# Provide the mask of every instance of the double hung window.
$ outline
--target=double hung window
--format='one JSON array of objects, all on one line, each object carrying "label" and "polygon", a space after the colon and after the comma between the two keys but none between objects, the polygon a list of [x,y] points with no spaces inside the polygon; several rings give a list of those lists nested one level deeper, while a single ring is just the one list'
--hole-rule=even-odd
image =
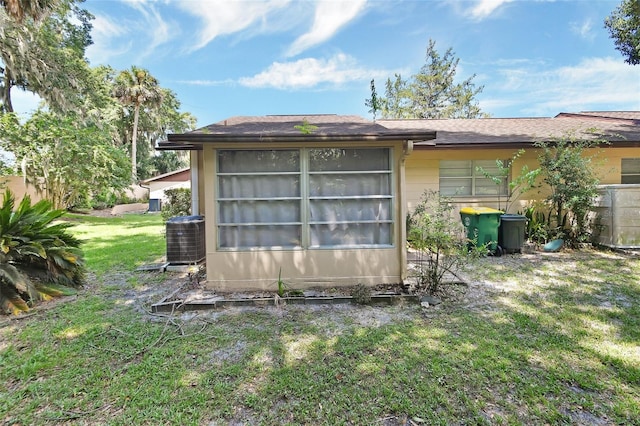
[{"label": "double hung window", "polygon": [[393,206],[391,150],[387,148],[351,149],[337,148],[287,150],[219,150],[217,156],[218,245],[220,249],[359,247],[367,246],[387,246],[392,244]]},{"label": "double hung window", "polygon": [[[441,194],[447,196],[504,196],[508,195],[508,176],[500,176],[501,172],[495,160],[441,160],[439,168],[439,186]],[[494,181],[491,177],[497,177],[499,182]],[[508,164],[508,162],[503,160],[503,164]]]},{"label": "double hung window", "polygon": [[623,158],[621,161],[621,184],[640,184],[640,158]]}]

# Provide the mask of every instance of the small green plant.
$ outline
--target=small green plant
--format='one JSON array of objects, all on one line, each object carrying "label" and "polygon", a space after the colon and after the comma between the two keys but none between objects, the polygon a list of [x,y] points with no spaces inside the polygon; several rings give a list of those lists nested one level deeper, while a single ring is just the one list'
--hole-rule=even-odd
[{"label": "small green plant", "polygon": [[544,206],[542,203],[537,203],[528,206],[524,211],[523,214],[527,219],[525,230],[525,238],[532,243],[539,244],[545,244],[549,239],[549,218],[548,213],[544,214],[547,209],[543,210]]},{"label": "small green plant", "polygon": [[187,188],[178,188],[174,189],[171,189],[164,191],[168,201],[162,206],[161,216],[165,222],[173,217],[180,216],[187,216],[191,214],[191,190]]},{"label": "small green plant", "polygon": [[303,294],[302,290],[291,289],[285,282],[282,278],[282,271],[280,267],[277,282],[277,294],[279,297],[283,297],[287,296],[291,297],[302,296]]},{"label": "small green plant", "polygon": [[294,128],[298,130],[303,134],[311,134],[317,130],[318,128],[317,126],[310,124],[307,120],[303,120],[303,123],[300,125],[295,125]]},{"label": "small green plant", "polygon": [[351,294],[354,302],[363,305],[367,305],[371,303],[372,296],[372,292],[370,287],[360,283],[353,288]]},{"label": "small green plant", "polygon": [[0,305],[3,311],[13,313],[29,310],[35,302],[57,296],[76,293],[72,287],[80,287],[84,280],[85,271],[83,252],[79,249],[80,241],[66,231],[72,224],[67,222],[55,222],[67,212],[53,209],[51,202],[44,200],[32,205],[29,196],[25,196],[16,208],[14,195],[7,189],[0,210]]},{"label": "small green plant", "polygon": [[417,265],[415,274],[417,291],[432,294],[437,293],[444,282],[446,272],[456,276],[459,271],[481,256],[488,252],[487,247],[479,247],[463,235],[462,222],[452,214],[453,206],[450,200],[435,191],[426,191],[421,200],[409,218],[408,244],[417,254]]},{"label": "small green plant", "polygon": [[502,205],[502,191],[498,190],[498,209],[504,212],[508,212],[513,199],[517,199],[522,194],[535,187],[537,177],[540,173],[539,169],[530,170],[528,166],[524,165],[517,176],[510,180],[510,175],[514,162],[524,154],[525,150],[521,149],[507,161],[497,159],[496,162],[497,173],[492,173],[481,167],[477,167],[477,170],[482,173],[484,177],[489,179],[498,186],[507,186],[507,194],[505,200],[504,209]]}]

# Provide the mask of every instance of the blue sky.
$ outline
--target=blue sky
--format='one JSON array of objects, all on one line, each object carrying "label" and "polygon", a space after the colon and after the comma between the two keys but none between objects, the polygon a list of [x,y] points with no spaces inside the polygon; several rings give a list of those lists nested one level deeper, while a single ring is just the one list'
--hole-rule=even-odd
[{"label": "blue sky", "polygon": [[[485,88],[478,98],[481,109],[495,117],[537,117],[584,110],[640,110],[640,67],[626,64],[603,26],[603,20],[619,4],[619,0],[546,1],[542,0],[445,0],[399,1],[391,0],[299,1],[287,0],[255,1],[180,0],[87,0],[83,6],[94,15],[93,44],[86,53],[92,65],[107,64],[119,70],[135,65],[148,69],[163,86],[176,92],[184,110],[196,115],[200,127],[236,115],[296,114],[328,113],[353,114],[371,118],[363,102],[369,95],[369,81],[375,79],[379,94],[384,94],[384,82],[396,72],[407,78],[416,73],[425,62],[425,52],[429,39],[435,40],[437,50],[443,54],[450,46],[460,60],[457,74],[460,80],[476,75],[474,83]],[[27,109],[29,96],[16,96]]]}]

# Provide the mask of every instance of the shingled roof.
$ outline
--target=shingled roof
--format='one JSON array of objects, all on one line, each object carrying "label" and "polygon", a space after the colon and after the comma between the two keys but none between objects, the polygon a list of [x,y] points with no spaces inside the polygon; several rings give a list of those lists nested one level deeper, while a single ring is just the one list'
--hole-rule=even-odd
[{"label": "shingled roof", "polygon": [[538,141],[555,139],[570,134],[583,138],[596,138],[591,129],[617,146],[640,146],[640,111],[620,111],[618,112],[597,112],[561,113],[552,118],[502,118],[456,119],[398,120],[380,120],[376,122],[390,129],[418,130],[427,129],[436,131],[437,139],[428,143],[417,142],[413,145],[417,148],[466,148],[474,146],[491,147],[527,147]]},{"label": "shingled roof", "polygon": [[312,141],[367,141],[414,140],[427,141],[435,138],[435,132],[427,128],[417,129],[396,129],[388,128],[355,115],[314,114],[310,115],[294,115],[242,116],[232,117],[217,123],[183,134],[168,134],[168,141],[160,142],[159,149],[199,149],[203,144],[212,143],[244,142],[259,143],[288,142],[301,143]]},{"label": "shingled roof", "polygon": [[[373,122],[358,116],[326,114],[294,115],[238,116],[183,134],[170,134],[167,141],[159,142],[159,149],[200,149],[203,144],[212,143],[246,142],[257,143],[290,142],[300,144],[312,141],[369,141],[412,140],[416,149],[460,148],[479,147],[492,148],[505,147],[527,147],[538,141],[560,138],[569,134],[582,138],[603,137],[619,147],[640,147],[640,111],[587,111],[578,113],[561,113],[551,118],[510,118],[379,120]],[[314,128],[308,134],[302,130],[305,126]]]}]

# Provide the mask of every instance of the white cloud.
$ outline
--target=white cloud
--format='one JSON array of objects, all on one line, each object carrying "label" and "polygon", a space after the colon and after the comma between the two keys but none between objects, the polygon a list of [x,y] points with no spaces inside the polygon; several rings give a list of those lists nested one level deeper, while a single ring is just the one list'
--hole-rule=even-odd
[{"label": "white cloud", "polygon": [[296,39],[287,52],[287,56],[294,56],[313,46],[321,43],[331,38],[341,28],[352,20],[364,9],[367,0],[344,0],[340,1],[332,0],[319,0],[316,6],[314,20],[312,27],[308,32]]},{"label": "white cloud", "polygon": [[[170,31],[170,24],[166,22],[154,7],[140,9],[145,21],[144,26],[149,29],[148,35],[150,36],[151,40],[148,46],[148,53],[153,51],[157,47],[167,42],[171,39],[172,31]],[[175,34],[177,30],[173,29],[173,34]],[[178,26],[173,25],[174,28]]]},{"label": "white cloud", "polygon": [[153,3],[143,0],[124,0],[125,4],[135,10],[137,14],[128,14],[127,18],[117,21],[112,18],[99,14],[94,17],[92,35],[93,43],[87,50],[87,55],[93,65],[99,63],[104,64],[109,63],[111,59],[129,53],[135,45],[137,50],[135,54],[138,59],[153,54],[158,47],[170,41],[177,31],[177,25],[165,21]]},{"label": "white cloud", "polygon": [[177,83],[190,85],[197,86],[203,86],[207,87],[216,86],[232,86],[236,84],[235,80],[227,79],[225,80],[178,80]]},{"label": "white cloud", "polygon": [[467,12],[473,19],[480,20],[484,19],[491,15],[495,11],[502,5],[514,1],[512,0],[480,0]]},{"label": "white cloud", "polygon": [[333,85],[339,85],[354,81],[365,81],[377,77],[391,75],[393,71],[374,71],[361,68],[352,57],[341,53],[329,59],[304,58],[293,62],[275,62],[264,71],[254,76],[241,78],[238,82],[244,86],[256,88],[298,89],[311,88],[326,84]]},{"label": "white cloud", "polygon": [[288,5],[289,0],[246,1],[210,0],[212,1],[180,1],[176,3],[182,10],[199,18],[204,22],[204,27],[200,32],[196,41],[190,48],[191,51],[201,49],[217,37],[222,35],[235,33],[246,29],[266,19],[268,15],[283,8]]},{"label": "white cloud", "polygon": [[590,18],[581,23],[573,22],[570,25],[571,31],[576,34],[583,38],[588,39],[594,39],[595,35],[592,30],[593,30],[593,26]]},{"label": "white cloud", "polygon": [[501,108],[509,105],[510,110],[519,110],[527,115],[544,116],[551,116],[561,112],[571,112],[585,110],[612,109],[640,110],[640,100],[637,95],[640,91],[640,82],[637,77],[637,70],[620,60],[609,58],[588,58],[575,65],[543,70],[538,67],[526,68],[510,68],[498,71],[504,78],[500,79],[500,85],[495,87],[486,86],[484,94],[492,93],[494,97],[481,102],[481,106],[490,112],[489,106]]},{"label": "white cloud", "polygon": [[87,56],[92,64],[107,64],[112,58],[123,54],[130,50],[131,46],[131,41],[125,41],[118,44],[116,40],[121,37],[125,37],[128,32],[126,27],[115,22],[108,17],[101,15],[96,15],[93,21],[92,38],[93,44],[88,47],[86,52]]}]

